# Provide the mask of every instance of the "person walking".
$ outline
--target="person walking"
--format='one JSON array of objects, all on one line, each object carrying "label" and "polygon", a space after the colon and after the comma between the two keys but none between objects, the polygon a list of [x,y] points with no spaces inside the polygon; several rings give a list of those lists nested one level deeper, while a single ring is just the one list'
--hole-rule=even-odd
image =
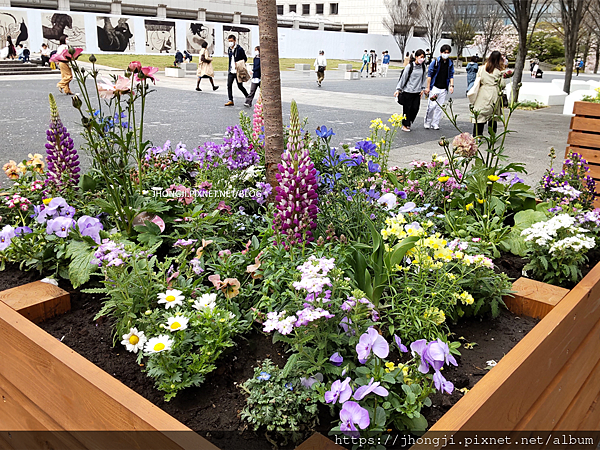
[{"label": "person walking", "polygon": [[387,77],[387,75],[390,63],[390,56],[388,51],[387,50],[383,52],[383,55],[381,69],[381,76],[383,77]]},{"label": "person walking", "polygon": [[196,91],[201,91],[200,85],[202,78],[208,78],[212,86],[213,91],[216,91],[219,87],[214,85],[214,69],[212,63],[213,58],[208,51],[208,44],[206,41],[202,43],[202,49],[199,58],[200,60],[197,71],[197,78],[198,76]]},{"label": "person walking", "polygon": [[327,64],[327,61],[324,55],[324,51],[321,50],[318,57],[315,60],[314,65],[317,76],[317,83],[320,88],[325,76],[325,72]]},{"label": "person walking", "polygon": [[451,51],[451,46],[445,43],[440,50],[440,56],[434,59],[429,66],[428,71],[427,85],[424,94],[429,96],[428,106],[424,121],[424,129],[430,129],[439,130],[439,123],[441,119],[442,113],[440,105],[444,103],[448,94],[453,94],[454,90],[454,66],[452,60],[449,59]]},{"label": "person walking", "polygon": [[370,60],[371,66],[371,77],[375,77],[377,72],[377,55],[374,49],[373,51],[372,49],[371,54]]},{"label": "person walking", "polygon": [[578,76],[580,72],[580,71],[584,71],[584,63],[583,59],[581,59],[577,62],[576,69],[576,76]]},{"label": "person walking", "polygon": [[473,123],[473,136],[483,135],[486,122],[492,129],[494,133],[497,131],[497,122],[496,117],[501,114],[502,102],[500,95],[501,89],[505,87],[508,81],[508,77],[513,74],[505,71],[504,59],[499,51],[493,51],[488,59],[486,64],[479,69],[477,75],[481,81],[477,96],[473,104],[472,110],[477,113],[470,118]]},{"label": "person walking", "polygon": [[410,61],[410,53],[408,52],[406,52],[406,55],[403,62],[403,67],[405,68],[409,65]]},{"label": "person walking", "polygon": [[432,59],[432,53],[429,48],[427,49],[426,50],[426,64],[429,65],[431,63]]},{"label": "person walking", "polygon": [[228,80],[227,84],[229,101],[224,106],[234,106],[233,95],[233,84],[236,80],[238,88],[247,99],[248,94],[242,82],[238,81],[237,67],[236,63],[240,61],[247,62],[247,57],[243,48],[237,44],[235,35],[229,35],[228,40],[229,52],[228,50],[229,63]]},{"label": "person walking", "polygon": [[257,90],[261,84],[261,76],[260,53],[260,46],[255,47],[253,63],[253,71],[252,75],[251,86],[249,95],[246,99],[245,106],[247,107],[251,107],[253,102],[254,97]]},{"label": "person walking", "polygon": [[362,66],[360,71],[362,77],[362,73],[366,66],[367,71],[367,75],[368,75],[369,69],[369,54],[367,50],[364,50],[364,53],[362,57]]},{"label": "person walking", "polygon": [[533,65],[534,63],[531,75],[533,79],[537,78],[537,74],[539,69],[539,61],[536,59],[535,58]]},{"label": "person walking", "polygon": [[[70,82],[72,81],[73,77],[71,69],[69,65],[66,61],[58,61],[59,68],[61,73],[61,79],[57,86],[60,92],[69,95],[73,95],[73,93],[70,89]],[[61,54],[64,51],[68,50],[69,47],[68,44],[67,36],[63,34],[59,40],[60,45],[57,49],[57,55]]]},{"label": "person walking", "polygon": [[467,86],[466,93],[473,87],[477,74],[479,67],[478,62],[480,58],[476,55],[471,57],[471,61],[467,64],[466,68],[467,76]]},{"label": "person walking", "polygon": [[7,39],[7,47],[8,49],[7,58],[11,59],[15,59],[17,57],[17,53],[11,37],[12,36],[8,35],[6,41]]},{"label": "person walking", "polygon": [[415,52],[415,60],[410,62],[408,67],[403,70],[397,85],[394,95],[403,106],[403,113],[405,117],[402,122],[403,123],[402,130],[406,132],[410,132],[412,123],[413,123],[419,111],[421,99],[427,86],[427,73],[425,59],[425,51],[420,49]]},{"label": "person walking", "polygon": [[191,63],[193,59],[192,55],[186,50],[184,50],[184,61],[188,63]]}]

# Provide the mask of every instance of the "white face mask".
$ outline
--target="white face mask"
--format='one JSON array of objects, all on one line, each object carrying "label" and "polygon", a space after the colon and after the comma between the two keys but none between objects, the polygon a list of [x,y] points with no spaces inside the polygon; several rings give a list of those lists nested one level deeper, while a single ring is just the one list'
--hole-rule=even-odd
[{"label": "white face mask", "polygon": [[442,53],[444,54],[441,54],[441,56],[444,60],[448,59],[450,55],[446,53]]},{"label": "white face mask", "polygon": [[229,47],[232,48],[234,47],[235,43],[233,41],[229,41],[228,44]]},{"label": "white face mask", "polygon": [[254,55],[257,59],[260,55],[258,51],[255,51],[254,54]]}]

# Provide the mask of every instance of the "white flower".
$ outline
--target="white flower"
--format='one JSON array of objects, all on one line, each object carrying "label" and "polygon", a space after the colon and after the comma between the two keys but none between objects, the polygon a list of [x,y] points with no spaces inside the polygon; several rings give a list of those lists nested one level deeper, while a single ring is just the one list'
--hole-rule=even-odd
[{"label": "white flower", "polygon": [[193,307],[198,310],[201,310],[206,308],[210,310],[214,309],[216,305],[216,301],[217,295],[216,293],[212,293],[208,294],[204,294],[198,299],[194,302]]},{"label": "white flower", "polygon": [[136,353],[143,349],[145,342],[146,344],[147,339],[142,331],[138,331],[136,327],[129,329],[129,333],[123,335],[123,339],[120,343],[125,346],[128,351]]},{"label": "white flower", "polygon": [[160,336],[152,338],[146,343],[144,350],[148,353],[158,353],[162,351],[166,351],[171,350],[174,341],[166,335],[160,335]]},{"label": "white flower", "polygon": [[185,298],[182,294],[182,292],[174,289],[175,290],[168,290],[164,293],[160,293],[157,295],[159,299],[158,302],[160,304],[165,304],[165,308],[168,309],[173,307],[177,305],[182,305],[182,303]]},{"label": "white flower", "polygon": [[167,319],[167,323],[166,327],[171,331],[177,331],[186,329],[189,321],[189,319],[183,316],[179,316],[177,317],[170,317]]},{"label": "white flower", "polygon": [[388,210],[389,210],[393,208],[397,205],[397,198],[395,194],[393,193],[387,193],[383,195],[376,201],[380,204],[385,204]]}]

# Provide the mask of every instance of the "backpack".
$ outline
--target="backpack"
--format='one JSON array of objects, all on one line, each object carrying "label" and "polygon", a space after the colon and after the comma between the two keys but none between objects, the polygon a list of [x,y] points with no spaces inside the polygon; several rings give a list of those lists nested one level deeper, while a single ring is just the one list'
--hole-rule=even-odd
[{"label": "backpack", "polygon": [[[414,69],[414,63],[412,60],[409,64],[409,70],[407,78],[403,86],[402,87],[402,92],[410,79],[411,76]],[[399,81],[402,77],[405,69],[407,68],[404,68],[401,72],[399,79]],[[421,64],[423,73],[425,72],[425,64]]]}]

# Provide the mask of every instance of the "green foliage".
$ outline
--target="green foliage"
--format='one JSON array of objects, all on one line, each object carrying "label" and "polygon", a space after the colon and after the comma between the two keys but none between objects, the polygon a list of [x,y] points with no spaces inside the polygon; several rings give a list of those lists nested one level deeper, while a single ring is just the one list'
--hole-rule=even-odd
[{"label": "green foliage", "polygon": [[542,61],[554,60],[554,59],[564,57],[565,50],[563,40],[560,38],[546,31],[537,31],[532,34],[529,39],[528,57],[532,58],[536,58]]},{"label": "green foliage", "polygon": [[293,442],[298,442],[306,437],[318,422],[317,410],[318,396],[316,392],[309,388],[302,386],[298,377],[291,376],[280,369],[267,359],[254,369],[254,376],[246,381],[240,388],[247,394],[246,405],[241,413],[241,418],[249,423],[255,431],[262,428],[266,430],[266,434],[270,441],[274,443],[283,439],[283,444],[287,444],[289,438]]},{"label": "green foliage", "polygon": [[522,231],[528,228],[535,223],[546,220],[546,215],[542,210],[547,207],[547,203],[543,203],[540,210],[523,210],[514,215],[514,224],[506,238],[500,243],[500,248],[513,254],[518,256],[525,257],[527,252],[527,246],[523,236],[521,235]]}]

